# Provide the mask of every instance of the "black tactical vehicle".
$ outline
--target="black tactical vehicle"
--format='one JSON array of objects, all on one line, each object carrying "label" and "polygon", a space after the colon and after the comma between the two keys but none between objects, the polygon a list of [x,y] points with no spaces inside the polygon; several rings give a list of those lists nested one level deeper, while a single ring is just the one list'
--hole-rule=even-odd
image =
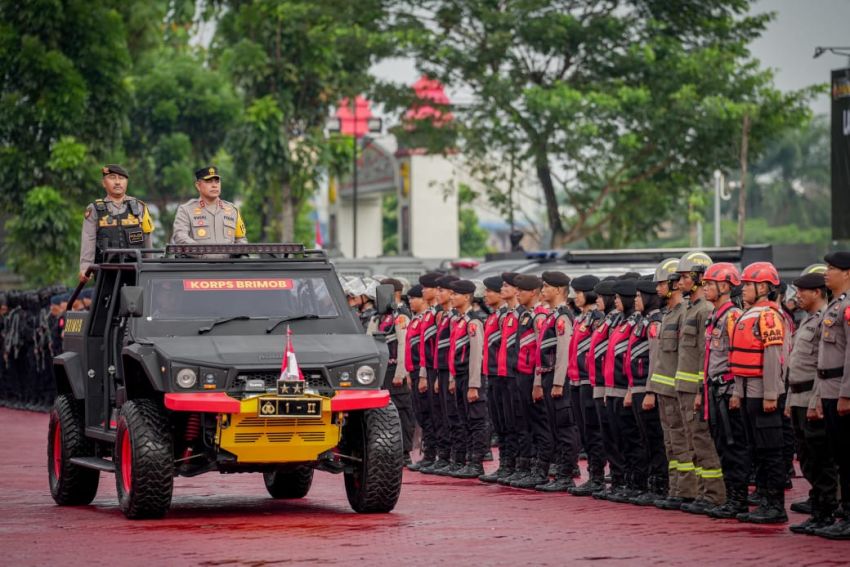
[{"label": "black tactical vehicle", "polygon": [[[127,518],[160,517],[170,508],[174,476],[192,476],[208,472],[262,472],[269,495],[275,498],[302,498],[308,493],[315,469],[344,474],[347,497],[355,512],[388,512],[395,507],[401,487],[403,460],[399,417],[386,391],[380,389],[389,354],[380,337],[366,336],[348,306],[334,269],[323,252],[289,244],[167,246],[166,251],[109,250],[103,263],[96,267],[95,290],[90,312],[66,312],[64,320],[64,352],[53,360],[59,395],[51,412],[48,441],[48,466],[51,495],[59,505],[89,504],[95,496],[101,471],[114,472],[120,506]],[[292,341],[300,373],[281,373],[281,364],[288,338]],[[377,303],[380,311],[389,308],[393,287],[380,286]]]}]

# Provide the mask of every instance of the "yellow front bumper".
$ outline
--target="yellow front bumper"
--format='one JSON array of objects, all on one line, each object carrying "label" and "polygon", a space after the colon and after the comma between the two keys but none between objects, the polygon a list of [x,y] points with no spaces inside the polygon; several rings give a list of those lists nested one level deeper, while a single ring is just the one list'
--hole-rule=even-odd
[{"label": "yellow front bumper", "polygon": [[341,437],[341,423],[334,423],[330,398],[314,397],[322,405],[321,418],[267,418],[259,417],[258,410],[260,400],[269,396],[260,396],[240,401],[240,409],[239,413],[221,415],[218,423],[216,439],[219,448],[235,455],[239,463],[282,463],[315,461],[320,454],[337,446]]}]

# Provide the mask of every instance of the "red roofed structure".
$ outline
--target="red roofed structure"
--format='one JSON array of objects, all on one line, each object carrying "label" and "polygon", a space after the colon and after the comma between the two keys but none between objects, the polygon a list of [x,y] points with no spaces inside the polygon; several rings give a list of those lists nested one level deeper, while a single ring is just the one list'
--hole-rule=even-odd
[{"label": "red roofed structure", "polygon": [[431,120],[436,127],[453,121],[452,113],[444,108],[451,104],[451,103],[441,82],[423,75],[413,86],[417,99],[405,113],[404,118],[407,121]]}]

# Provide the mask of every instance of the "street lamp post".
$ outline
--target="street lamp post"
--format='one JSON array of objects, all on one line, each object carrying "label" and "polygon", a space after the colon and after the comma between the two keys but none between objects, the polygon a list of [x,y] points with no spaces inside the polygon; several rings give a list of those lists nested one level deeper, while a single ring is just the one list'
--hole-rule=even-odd
[{"label": "street lamp post", "polygon": [[[358,168],[357,164],[358,154],[358,138],[363,137],[368,133],[380,133],[382,129],[382,119],[373,117],[368,110],[368,102],[364,100],[363,103],[367,111],[365,116],[358,118],[358,102],[357,97],[352,97],[351,102],[352,119],[349,127],[339,115],[328,122],[327,128],[329,132],[340,133],[352,136],[352,222],[353,228],[352,251],[352,257],[357,257],[358,227],[357,219],[358,215]],[[365,123],[361,127],[361,122]]]}]

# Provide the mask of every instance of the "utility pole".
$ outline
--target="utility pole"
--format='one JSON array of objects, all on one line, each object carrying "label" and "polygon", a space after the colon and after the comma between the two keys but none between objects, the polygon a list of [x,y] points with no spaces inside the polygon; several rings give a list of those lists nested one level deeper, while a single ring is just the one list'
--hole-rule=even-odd
[{"label": "utility pole", "polygon": [[744,243],[744,238],[746,215],[746,193],[748,169],[748,141],[750,129],[750,118],[748,113],[745,113],[743,118],[740,163],[741,176],[738,209],[738,222],[737,245],[742,247]]}]

